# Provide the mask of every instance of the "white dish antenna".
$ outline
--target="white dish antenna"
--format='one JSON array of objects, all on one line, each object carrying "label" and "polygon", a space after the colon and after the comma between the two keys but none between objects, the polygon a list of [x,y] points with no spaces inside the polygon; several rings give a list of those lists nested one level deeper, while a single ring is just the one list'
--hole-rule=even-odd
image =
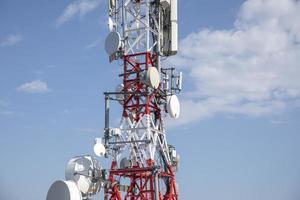
[{"label": "white dish antenna", "polygon": [[159,87],[160,81],[160,75],[158,71],[155,67],[149,67],[146,73],[146,77],[145,77],[147,85],[148,85],[153,88],[156,89]]},{"label": "white dish antenna", "polygon": [[93,149],[95,154],[99,157],[103,157],[105,155],[106,151],[106,150],[102,142],[102,139],[101,138],[97,138],[96,137],[95,142]]},{"label": "white dish antenna", "polygon": [[169,97],[168,100],[167,106],[167,110],[171,118],[173,118],[177,119],[179,117],[180,113],[180,104],[178,99],[176,95],[173,95]]},{"label": "white dish antenna", "polygon": [[49,189],[47,195],[46,200],[82,200],[81,192],[80,191],[77,186],[75,182],[71,181],[62,181],[58,180],[53,183]]},{"label": "white dish antenna", "polygon": [[112,32],[110,32],[106,39],[105,44],[105,49],[108,55],[111,55],[115,53],[119,50],[122,45],[121,37],[119,33],[114,31]]},{"label": "white dish antenna", "polygon": [[65,173],[65,177],[67,181],[74,181],[81,192],[83,196],[85,196],[89,194],[94,194],[98,192],[100,188],[100,182],[95,182],[93,181],[94,175],[98,175],[98,179],[101,175],[101,167],[96,159],[91,156],[79,156],[81,157],[77,157],[73,158],[68,162]]}]

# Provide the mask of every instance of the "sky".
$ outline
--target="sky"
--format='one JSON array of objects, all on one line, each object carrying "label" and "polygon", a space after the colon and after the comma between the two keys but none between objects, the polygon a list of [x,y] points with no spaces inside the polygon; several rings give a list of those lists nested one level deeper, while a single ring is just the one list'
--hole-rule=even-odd
[{"label": "sky", "polygon": [[[179,0],[179,51],[177,55],[168,59],[164,64],[174,66],[183,71],[184,75],[183,91],[180,97],[182,114],[177,121],[167,121],[168,142],[175,146],[181,157],[180,169],[177,176],[180,194],[180,199],[189,200],[199,199],[212,200],[298,200],[300,196],[300,98],[300,2],[295,0]],[[77,155],[92,154],[93,139],[103,135],[104,115],[103,91],[113,91],[120,80],[117,76],[121,69],[117,62],[110,64],[104,49],[104,41],[107,34],[107,2],[103,0],[58,0],[54,1],[40,0],[0,0],[0,156],[0,200],[40,200],[45,199],[47,191],[53,181],[64,178],[64,171],[67,161],[72,157]],[[120,108],[116,103],[112,119],[114,123],[118,121]],[[109,166],[109,161],[100,159],[104,167]]]}]

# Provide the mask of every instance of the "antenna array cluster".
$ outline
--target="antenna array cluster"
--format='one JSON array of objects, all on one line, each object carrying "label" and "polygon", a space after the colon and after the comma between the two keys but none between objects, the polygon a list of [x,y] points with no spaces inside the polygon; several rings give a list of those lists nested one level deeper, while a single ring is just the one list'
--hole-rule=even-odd
[{"label": "antenna array cluster", "polygon": [[[113,92],[105,92],[105,116],[104,137],[95,139],[94,150],[95,155],[111,159],[111,165],[109,169],[103,169],[99,162],[92,156],[79,156],[70,160],[66,169],[66,181],[56,181],[48,191],[47,200],[79,200],[93,198],[103,187],[103,199],[108,200],[179,200],[177,184],[175,180],[175,174],[178,169],[180,158],[174,146],[168,144],[167,139],[165,118],[177,119],[180,115],[180,105],[177,95],[182,89],[182,72],[178,73],[174,67],[167,68],[162,65],[161,58],[176,55],[178,48],[177,0],[108,0],[108,23],[109,33],[105,41],[105,48],[110,62],[121,60],[123,64],[118,77],[122,80]],[[117,105],[123,107],[119,127],[111,127],[110,120],[110,108],[113,102],[118,102]]]}]

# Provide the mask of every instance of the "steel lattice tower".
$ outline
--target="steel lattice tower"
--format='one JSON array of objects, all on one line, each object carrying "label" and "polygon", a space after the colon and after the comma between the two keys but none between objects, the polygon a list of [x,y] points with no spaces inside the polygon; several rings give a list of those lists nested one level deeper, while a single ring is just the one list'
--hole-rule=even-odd
[{"label": "steel lattice tower", "polygon": [[[122,60],[123,68],[120,75],[122,82],[119,92],[105,92],[105,128],[104,143],[106,150],[106,157],[112,156],[112,163],[108,175],[109,186],[105,187],[104,200],[178,200],[178,192],[174,174],[178,164],[178,158],[175,149],[167,143],[165,123],[164,119],[167,115],[168,97],[181,90],[180,82],[181,76],[176,76],[173,68],[161,68],[161,58],[175,54],[177,50],[177,19],[172,21],[172,6],[177,10],[177,1],[141,0],[109,0],[109,20],[110,31],[120,34],[121,45],[118,46],[118,50],[110,55],[110,61],[117,60]],[[123,107],[123,111],[119,128],[110,128],[109,123],[109,100],[118,100]],[[158,85],[151,85],[147,73],[151,69],[155,68],[159,73],[160,80]],[[108,38],[107,43],[113,42]]]},{"label": "steel lattice tower", "polygon": [[[94,153],[101,157],[112,158],[110,169],[103,169],[97,159],[93,156],[87,155],[74,157],[68,162],[65,173],[65,181],[57,180],[49,187],[46,200],[87,200],[94,196],[104,187],[104,200],[179,200],[178,191],[175,176],[179,163],[179,158],[174,147],[167,143],[165,121],[165,117],[178,118],[180,111],[179,101],[175,94],[181,91],[182,79],[182,73],[177,74],[174,67],[166,68],[161,66],[161,59],[177,53],[177,0],[108,0],[109,16],[109,33],[105,42],[105,48],[111,62],[118,60],[123,64],[119,75],[122,79],[115,92],[105,92],[105,125],[103,138],[95,138]],[[110,127],[110,101],[117,101],[122,107],[122,113],[119,127]]]}]

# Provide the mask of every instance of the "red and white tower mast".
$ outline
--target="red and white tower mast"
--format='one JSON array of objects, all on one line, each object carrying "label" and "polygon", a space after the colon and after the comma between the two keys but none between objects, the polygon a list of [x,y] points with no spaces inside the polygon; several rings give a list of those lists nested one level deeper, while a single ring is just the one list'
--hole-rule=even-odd
[{"label": "red and white tower mast", "polygon": [[[109,33],[105,42],[105,48],[111,62],[121,60],[122,65],[119,76],[122,80],[114,92],[105,92],[105,120],[104,137],[95,139],[94,151],[97,156],[104,156],[112,159],[110,169],[103,169],[95,157],[89,155],[73,157],[67,164],[65,176],[65,181],[58,180],[53,183],[47,193],[47,200],[87,200],[99,193],[101,188],[104,188],[104,200],[179,200],[178,189],[175,179],[175,173],[178,168],[179,158],[174,147],[167,143],[165,118],[178,118],[180,113],[180,107],[178,99],[175,94],[181,92],[182,78],[182,73],[176,73],[175,68],[166,68],[162,66],[161,59],[177,54],[177,0],[108,0],[109,16]],[[110,127],[110,109],[111,101],[117,101],[122,107],[122,113],[119,127]]]},{"label": "red and white tower mast", "polygon": [[[175,176],[178,165],[179,158],[173,146],[168,145],[166,137],[165,117],[178,118],[180,110],[178,99],[174,94],[181,90],[181,73],[177,75],[174,68],[162,68],[161,63],[161,58],[177,54],[177,0],[109,0],[109,28],[110,32],[106,40],[105,47],[111,61],[121,59],[123,63],[123,68],[119,76],[122,77],[122,82],[117,88],[116,92],[105,92],[106,107],[105,134],[103,140],[106,151],[106,157],[112,156],[111,168],[108,173],[109,186],[105,188],[105,200],[179,200]],[[119,128],[110,128],[109,123],[109,100],[117,100],[123,107],[123,111]]]}]

